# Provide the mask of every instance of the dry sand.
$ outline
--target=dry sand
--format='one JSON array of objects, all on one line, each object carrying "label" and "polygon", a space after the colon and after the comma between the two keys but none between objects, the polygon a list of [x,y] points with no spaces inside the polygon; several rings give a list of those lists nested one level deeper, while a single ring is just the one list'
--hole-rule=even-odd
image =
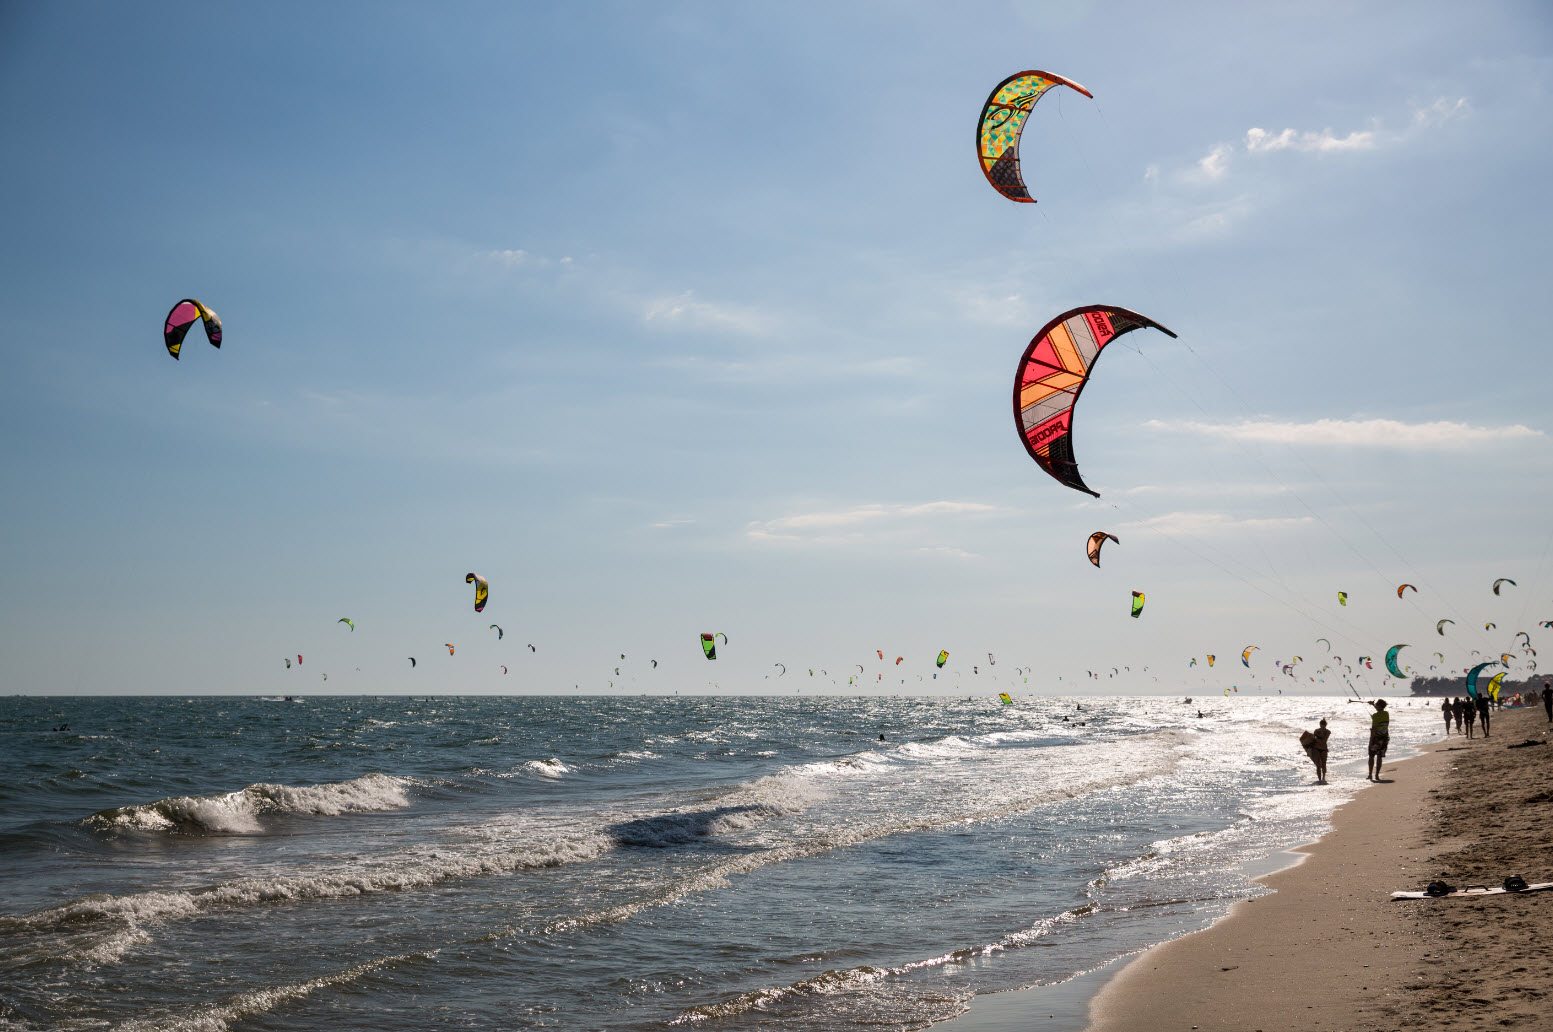
[{"label": "dry sand", "polygon": [[[1520,874],[1529,882],[1553,881],[1553,733],[1540,708],[1495,713],[1491,739],[1452,737],[1432,746],[1420,757],[1385,764],[1381,783],[1367,788],[1334,814],[1331,833],[1300,851],[1309,855],[1301,864],[1261,879],[1274,893],[1238,904],[1222,922],[1141,954],[1092,1002],[1090,1032],[1151,1032],[1241,1030],[1553,1029],[1553,892],[1392,902],[1393,889],[1420,889],[1437,877],[1459,887],[1477,883],[1498,886],[1507,875]],[[1519,750],[1505,747],[1530,737],[1547,744]]]}]

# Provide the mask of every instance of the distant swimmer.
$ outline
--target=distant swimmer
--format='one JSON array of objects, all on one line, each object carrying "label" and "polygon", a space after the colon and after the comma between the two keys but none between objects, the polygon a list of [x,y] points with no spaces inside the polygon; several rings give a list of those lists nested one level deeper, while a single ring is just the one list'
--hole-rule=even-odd
[{"label": "distant swimmer", "polygon": [[1204,716],[1203,712],[1199,710],[1196,716],[1201,720]]},{"label": "distant swimmer", "polygon": [[885,741],[885,735],[881,732],[878,737],[878,741]]}]

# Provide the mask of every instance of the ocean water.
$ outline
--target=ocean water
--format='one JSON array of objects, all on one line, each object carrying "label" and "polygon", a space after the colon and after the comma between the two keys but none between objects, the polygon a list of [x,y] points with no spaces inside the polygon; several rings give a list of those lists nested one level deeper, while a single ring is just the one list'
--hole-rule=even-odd
[{"label": "ocean water", "polygon": [[[1368,709],[1336,698],[1023,698],[807,698],[138,698],[10,699],[0,704],[0,1029],[379,1030],[480,1029],[918,1030],[962,1012],[973,995],[1065,980],[1208,921],[1258,889],[1246,880],[1246,863],[1319,835],[1332,808],[1361,786]],[[1317,787],[1295,736],[1324,715],[1332,721],[1333,785]],[[1432,709],[1396,706],[1391,755],[1438,734]]]}]

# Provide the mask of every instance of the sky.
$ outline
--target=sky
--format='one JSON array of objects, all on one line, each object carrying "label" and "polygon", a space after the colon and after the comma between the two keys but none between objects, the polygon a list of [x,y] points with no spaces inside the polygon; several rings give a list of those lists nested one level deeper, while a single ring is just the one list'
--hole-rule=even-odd
[{"label": "sky", "polygon": [[[0,478],[0,694],[1160,692],[1292,689],[1269,661],[1304,655],[1303,675],[1329,661],[1411,644],[1414,670],[1454,668],[1553,617],[1553,350],[1545,312],[1553,260],[1553,15],[1543,3],[1159,4],[1146,3],[416,4],[0,4]],[[1053,481],[1025,455],[1009,407],[1015,362],[1049,318],[1084,303],[1142,311],[1179,335],[1138,331],[1107,349],[1076,411],[1074,449],[1096,500]],[[1055,89],[1035,107],[1020,152],[1035,205],[1007,202],[982,177],[973,152],[975,121],[991,88],[1022,68],[1061,73],[1095,95]],[[159,340],[163,316],[182,297],[200,298],[224,320],[219,352],[195,328],[175,363]],[[1118,536],[1094,569],[1083,544],[1096,529]],[[475,614],[468,570],[490,579],[490,606]],[[715,665],[701,658],[700,632],[726,633]]]}]

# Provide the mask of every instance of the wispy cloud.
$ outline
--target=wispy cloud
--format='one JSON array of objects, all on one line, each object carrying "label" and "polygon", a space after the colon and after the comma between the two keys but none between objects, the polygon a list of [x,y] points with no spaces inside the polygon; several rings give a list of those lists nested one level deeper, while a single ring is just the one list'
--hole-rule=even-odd
[{"label": "wispy cloud", "polygon": [[1520,424],[1501,426],[1477,426],[1449,421],[1410,423],[1387,419],[1344,420],[1338,419],[1321,419],[1310,422],[1256,420],[1219,424],[1191,421],[1171,421],[1149,420],[1143,425],[1148,429],[1191,433],[1222,438],[1274,443],[1409,450],[1428,449],[1464,450],[1468,448],[1544,437],[1543,432]]},{"label": "wispy cloud", "polygon": [[1150,529],[1173,535],[1192,536],[1216,535],[1235,530],[1272,530],[1289,528],[1313,522],[1313,516],[1238,518],[1221,513],[1207,512],[1173,512],[1143,520],[1121,523],[1119,529]]},{"label": "wispy cloud", "polygon": [[694,290],[686,290],[678,294],[658,298],[648,303],[643,315],[643,321],[647,323],[697,329],[730,331],[754,335],[769,333],[774,327],[774,320],[752,308],[724,303],[714,303],[696,298]]},{"label": "wispy cloud", "polygon": [[1206,155],[1197,162],[1197,167],[1199,176],[1211,181],[1221,179],[1227,171],[1229,159],[1233,152],[1233,148],[1227,144],[1217,144]]},{"label": "wispy cloud", "polygon": [[1246,151],[1253,153],[1286,150],[1324,152],[1367,149],[1375,146],[1377,134],[1373,131],[1354,131],[1343,137],[1336,136],[1331,129],[1299,133],[1290,127],[1275,135],[1261,128],[1253,127],[1246,132]]},{"label": "wispy cloud", "polygon": [[1452,100],[1443,96],[1427,106],[1415,109],[1413,121],[1414,127],[1423,129],[1436,128],[1456,119],[1470,115],[1471,108],[1466,98],[1462,97]]},{"label": "wispy cloud", "polygon": [[573,258],[566,256],[555,260],[521,249],[503,249],[486,252],[486,258],[507,268],[539,268],[554,265],[564,266],[573,263]]},{"label": "wispy cloud", "polygon": [[[912,505],[894,504],[871,504],[845,509],[805,513],[749,523],[746,535],[753,540],[835,544],[855,541],[865,536],[874,537],[886,535],[898,538],[922,531],[936,518],[994,513],[999,507],[985,503],[950,501],[937,501]],[[955,547],[936,545],[918,545],[918,549],[972,555]]]},{"label": "wispy cloud", "polygon": [[651,527],[655,529],[671,529],[691,525],[697,522],[693,519],[673,519],[652,523]]}]

